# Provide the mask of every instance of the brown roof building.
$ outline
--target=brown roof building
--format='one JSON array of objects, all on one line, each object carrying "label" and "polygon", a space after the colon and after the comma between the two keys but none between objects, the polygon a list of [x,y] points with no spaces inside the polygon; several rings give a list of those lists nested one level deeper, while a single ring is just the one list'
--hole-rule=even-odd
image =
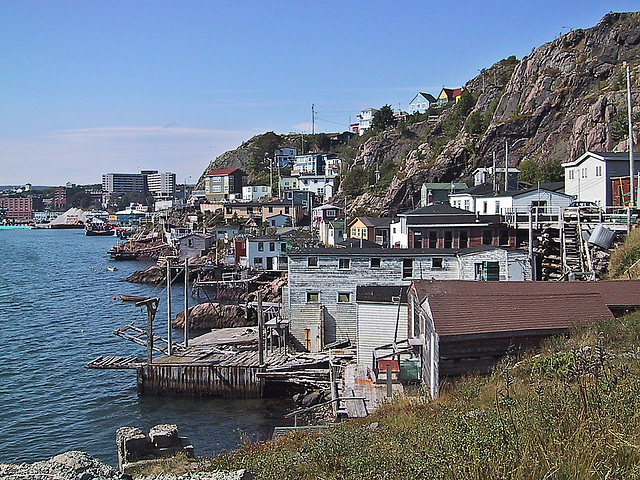
[{"label": "brown roof building", "polygon": [[430,388],[432,396],[437,396],[440,377],[456,376],[471,372],[486,372],[509,351],[521,351],[538,346],[544,338],[566,332],[576,323],[590,323],[611,318],[622,313],[640,308],[640,281],[564,282],[478,282],[456,281],[417,281],[412,283],[409,293],[409,339],[420,349],[421,367],[421,378]]}]

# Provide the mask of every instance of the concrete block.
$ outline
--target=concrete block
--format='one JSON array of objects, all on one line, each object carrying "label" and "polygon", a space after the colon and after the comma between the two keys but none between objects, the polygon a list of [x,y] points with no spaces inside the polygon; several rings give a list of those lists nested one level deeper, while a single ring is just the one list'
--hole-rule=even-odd
[{"label": "concrete block", "polygon": [[178,429],[177,425],[171,424],[161,424],[151,428],[149,432],[149,437],[155,448],[165,448],[177,445],[178,443]]}]

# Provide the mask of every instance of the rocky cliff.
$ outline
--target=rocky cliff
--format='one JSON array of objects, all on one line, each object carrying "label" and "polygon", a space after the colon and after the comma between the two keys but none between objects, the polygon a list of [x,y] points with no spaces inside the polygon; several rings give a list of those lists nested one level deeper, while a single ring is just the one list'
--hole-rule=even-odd
[{"label": "rocky cliff", "polygon": [[[457,105],[443,113],[435,124],[426,130],[424,141],[411,151],[402,165],[382,204],[381,213],[392,213],[414,202],[424,181],[450,181],[467,177],[477,166],[490,166],[494,152],[498,158],[498,165],[504,165],[506,141],[510,145],[521,139],[509,152],[509,166],[518,166],[522,160],[531,159],[539,163],[574,160],[586,151],[624,151],[627,145],[626,120],[626,83],[624,62],[630,63],[634,105],[639,104],[640,64],[640,13],[608,13],[595,27],[585,30],[574,30],[540,47],[516,64],[508,60],[499,62],[468,82],[465,87],[475,104],[466,114],[457,119],[458,133],[452,138],[447,138],[445,129],[456,114]],[[364,146],[363,153],[374,148],[376,140],[371,139],[372,146]],[[444,139],[446,143],[438,153],[437,145]],[[638,117],[639,108],[635,106],[634,113]],[[513,69],[509,76],[510,65]]]},{"label": "rocky cliff", "polygon": [[[413,119],[369,138],[354,140],[344,152],[350,169],[362,168],[370,173],[384,165],[392,167],[391,179],[368,188],[364,195],[349,199],[350,209],[369,214],[390,214],[418,206],[421,183],[468,180],[475,167],[492,165],[494,154],[499,167],[504,166],[507,143],[509,166],[518,166],[524,159],[541,164],[574,160],[586,151],[624,151],[627,147],[626,62],[630,63],[636,125],[640,124],[640,13],[609,13],[593,28],[572,31],[540,47],[519,61],[514,57],[502,60],[487,68],[465,85],[465,93],[461,100],[439,109],[437,119],[418,121]],[[220,156],[208,168],[230,166],[264,168],[259,161],[265,153],[298,140],[270,133],[252,138],[238,149]],[[637,145],[638,127],[634,135]]]}]

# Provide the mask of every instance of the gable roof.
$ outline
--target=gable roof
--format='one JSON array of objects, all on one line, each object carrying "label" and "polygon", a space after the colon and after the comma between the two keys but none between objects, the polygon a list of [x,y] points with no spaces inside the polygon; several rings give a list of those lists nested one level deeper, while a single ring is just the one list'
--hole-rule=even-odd
[{"label": "gable roof", "polygon": [[229,175],[236,172],[236,171],[240,171],[243,175],[247,174],[239,168],[227,168],[225,169],[217,169],[209,171],[205,176],[222,176]]},{"label": "gable roof", "polygon": [[[586,151],[585,153],[575,160],[573,161],[562,163],[563,168],[569,167],[576,166],[583,162],[586,158],[593,157],[605,162],[624,161],[629,162],[629,152],[596,152]],[[634,163],[640,161],[640,154],[634,151]]]},{"label": "gable roof", "polygon": [[418,97],[422,97],[422,98],[430,103],[434,103],[436,102],[436,98],[432,95],[428,93],[422,92],[418,92],[409,103],[409,105],[413,104]]},{"label": "gable roof", "polygon": [[348,223],[350,227],[359,221],[363,223],[367,227],[389,227],[391,223],[392,219],[389,217],[357,217]]},{"label": "gable roof", "polygon": [[635,309],[640,308],[640,281],[560,282],[483,282],[461,281],[417,281],[412,282],[421,303],[427,300],[437,333],[441,336],[482,335],[542,331],[550,334],[567,330],[576,322],[594,322],[614,317],[611,308],[621,308]]},{"label": "gable roof", "polygon": [[439,99],[443,99],[443,94],[445,95],[448,100],[452,100],[461,95],[464,90],[465,90],[464,87],[456,88],[449,88],[443,87],[439,96]]}]

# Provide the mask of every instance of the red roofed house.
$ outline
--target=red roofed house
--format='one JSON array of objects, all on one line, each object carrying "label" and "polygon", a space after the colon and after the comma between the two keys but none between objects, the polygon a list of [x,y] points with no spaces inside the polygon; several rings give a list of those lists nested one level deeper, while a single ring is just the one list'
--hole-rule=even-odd
[{"label": "red roofed house", "polygon": [[443,87],[439,95],[437,100],[437,104],[440,105],[448,103],[453,101],[457,101],[461,94],[464,92],[465,88],[463,87],[454,89],[448,88]]},{"label": "red roofed house", "polygon": [[420,379],[429,387],[432,397],[437,397],[440,377],[457,376],[472,372],[486,372],[509,351],[521,352],[529,348],[538,346],[545,337],[566,333],[574,323],[588,323],[608,319],[627,311],[640,309],[640,281],[560,282],[500,282],[438,281],[414,280],[408,292],[408,312],[409,342],[419,348],[421,368]]},{"label": "red roofed house", "polygon": [[238,168],[228,168],[226,169],[216,169],[209,172],[204,176],[204,188],[207,199],[213,201],[220,201],[221,199],[242,198],[242,188],[247,182],[247,174],[242,170]]}]

